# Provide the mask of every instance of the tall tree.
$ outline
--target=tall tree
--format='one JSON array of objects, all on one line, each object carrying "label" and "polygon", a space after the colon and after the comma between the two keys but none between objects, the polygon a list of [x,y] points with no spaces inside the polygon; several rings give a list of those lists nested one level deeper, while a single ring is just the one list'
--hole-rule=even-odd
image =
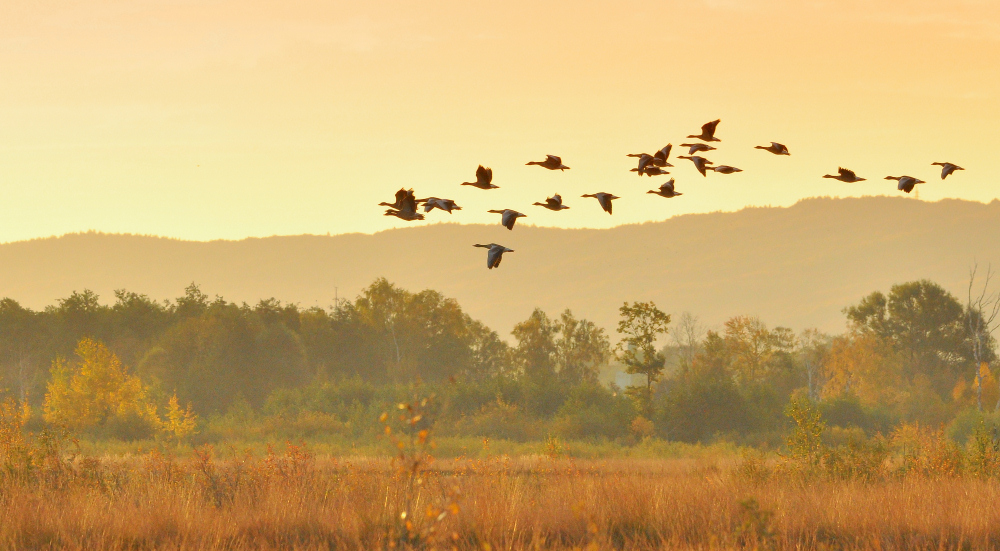
[{"label": "tall tree", "polygon": [[[985,375],[989,373],[988,364],[996,359],[995,347],[996,343],[993,334],[1000,325],[1000,292],[991,288],[994,273],[989,265],[986,270],[981,286],[977,290],[978,265],[974,265],[970,270],[966,309],[966,325],[970,335],[972,354],[975,366],[975,385],[977,397],[977,409],[983,411],[983,387]],[[1000,399],[994,407],[1000,412]]]},{"label": "tall tree", "polygon": [[534,382],[541,384],[547,384],[555,380],[557,347],[555,338],[558,328],[541,309],[536,308],[528,319],[516,325],[513,329],[512,334],[518,342],[515,352],[515,357],[525,377]]},{"label": "tall tree", "polygon": [[556,345],[557,362],[559,366],[559,377],[565,382],[573,384],[582,382],[597,383],[599,368],[607,363],[611,356],[610,343],[603,330],[590,321],[583,319],[578,320],[568,308],[561,315],[556,325],[559,335]]},{"label": "tall tree", "polygon": [[654,302],[646,302],[624,303],[619,310],[621,318],[618,324],[618,331],[623,337],[616,347],[620,359],[626,366],[626,372],[630,374],[640,374],[646,376],[646,385],[642,387],[628,387],[627,392],[638,399],[647,417],[652,417],[652,386],[661,378],[665,363],[665,356],[657,350],[655,344],[659,336],[667,334],[670,316],[658,309]]}]

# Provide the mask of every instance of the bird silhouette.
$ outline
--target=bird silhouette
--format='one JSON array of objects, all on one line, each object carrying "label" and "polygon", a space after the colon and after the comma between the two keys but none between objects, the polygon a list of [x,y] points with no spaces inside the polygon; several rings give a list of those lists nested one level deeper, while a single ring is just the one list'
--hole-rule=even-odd
[{"label": "bird silhouette", "polygon": [[716,172],[716,173],[727,174],[731,174],[737,172],[742,172],[742,169],[741,169],[726,165],[721,165],[714,167],[707,168]]},{"label": "bird silhouette", "polygon": [[489,270],[499,266],[501,262],[503,254],[507,252],[514,252],[513,250],[494,243],[488,244],[476,244],[473,246],[489,249],[487,257],[487,266]]},{"label": "bird silhouette", "polygon": [[488,210],[489,213],[497,213],[502,215],[501,220],[501,224],[509,230],[512,230],[518,217],[525,217],[528,215],[509,209],[504,209],[502,210]]},{"label": "bird silhouette", "polygon": [[656,166],[661,167],[672,167],[673,165],[668,162],[669,158],[672,148],[672,144],[668,144],[659,150],[653,155],[653,159],[652,163]]},{"label": "bird silhouette", "polygon": [[571,208],[570,207],[563,205],[561,196],[558,194],[556,194],[551,197],[547,198],[545,203],[537,202],[533,203],[533,205],[541,206],[550,210],[557,211],[567,209]]},{"label": "bird silhouette", "polygon": [[541,166],[550,170],[565,170],[570,168],[570,167],[563,165],[560,157],[552,155],[546,155],[546,160],[539,162],[534,161],[526,163],[526,165],[536,165]]},{"label": "bird silhouette", "polygon": [[706,176],[706,171],[707,165],[712,164],[712,162],[702,157],[698,156],[678,156],[679,159],[683,158],[692,161],[698,171],[704,176]]},{"label": "bird silhouette", "polygon": [[417,202],[414,197],[413,189],[407,190],[402,188],[395,193],[395,202],[393,203],[380,202],[378,206],[385,206],[396,209],[400,209],[403,208],[404,204],[408,204],[412,205],[412,210],[416,211],[416,206]]},{"label": "bird silhouette", "polygon": [[854,171],[840,167],[838,170],[838,175],[825,175],[822,177],[826,178],[835,179],[847,183],[851,183],[865,181],[866,179],[857,176]]},{"label": "bird silhouette", "polygon": [[716,148],[707,144],[699,143],[694,143],[690,144],[681,144],[681,147],[689,147],[689,155],[693,155],[699,152],[705,152],[713,150],[716,150]]},{"label": "bird silhouette", "polygon": [[776,155],[790,155],[788,148],[784,145],[776,142],[771,142],[771,146],[755,146],[755,149],[759,149],[764,150]]},{"label": "bird silhouette", "polygon": [[718,142],[722,141],[714,136],[717,127],[721,120],[722,119],[717,119],[717,120],[707,123],[702,126],[702,131],[700,135],[689,135],[688,138],[695,138],[707,142]]},{"label": "bird silhouette", "polygon": [[659,167],[655,166],[646,166],[641,172],[638,168],[630,169],[630,171],[636,171],[640,177],[643,175],[652,176],[656,176],[669,174],[669,172],[664,170]]},{"label": "bird silhouette", "polygon": [[430,197],[425,199],[417,200],[418,203],[422,203],[424,206],[424,212],[429,212],[435,208],[446,211],[451,214],[453,210],[462,210],[461,207],[456,204],[454,200],[448,199],[442,199],[434,197]]},{"label": "bird silhouette", "polygon": [[611,194],[603,192],[599,192],[594,194],[585,194],[580,197],[587,198],[596,198],[603,210],[607,212],[609,215],[612,214],[612,200],[620,198]]},{"label": "bird silhouette", "polygon": [[957,170],[966,170],[959,166],[949,162],[935,162],[931,165],[937,165],[942,167],[941,176],[942,181]]},{"label": "bird silhouette", "polygon": [[493,176],[492,169],[479,165],[476,172],[476,182],[465,182],[460,185],[473,186],[480,189],[496,189],[500,187],[495,185],[491,184]]},{"label": "bird silhouette", "polygon": [[683,195],[682,193],[675,191],[675,181],[672,177],[670,180],[662,184],[661,185],[658,190],[650,190],[646,193],[655,194],[667,198],[672,198],[676,196]]},{"label": "bird silhouette", "polygon": [[884,179],[889,180],[894,180],[898,181],[897,189],[904,192],[909,193],[913,190],[916,184],[925,183],[924,181],[913,177],[904,175],[898,177],[888,176]]}]

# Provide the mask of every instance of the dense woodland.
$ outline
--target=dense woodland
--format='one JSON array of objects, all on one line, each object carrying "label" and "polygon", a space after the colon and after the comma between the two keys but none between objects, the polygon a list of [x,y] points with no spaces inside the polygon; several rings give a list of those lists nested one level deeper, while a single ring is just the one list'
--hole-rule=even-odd
[{"label": "dense woodland", "polygon": [[[847,331],[836,336],[769,326],[754,316],[735,316],[719,328],[705,329],[691,313],[669,317],[651,303],[624,304],[617,333],[611,334],[568,311],[556,314],[537,310],[515,327],[509,340],[465,314],[457,302],[429,289],[413,294],[380,278],[356,298],[325,309],[300,307],[269,298],[251,306],[209,297],[193,284],[176,300],[157,302],[142,295],[119,290],[109,306],[91,291],[76,292],[42,311],[31,311],[9,298],[0,301],[0,389],[31,404],[37,424],[65,422],[99,437],[148,438],[156,431],[147,410],[169,417],[179,403],[199,416],[201,440],[224,434],[209,427],[224,420],[281,437],[306,437],[333,432],[348,438],[370,438],[378,429],[378,413],[415,393],[434,396],[439,434],[525,441],[552,437],[633,442],[650,437],[691,442],[732,441],[745,444],[778,445],[788,425],[783,412],[793,397],[817,402],[829,424],[875,434],[902,422],[947,426],[950,434],[963,439],[982,415],[990,417],[998,405],[997,383],[990,371],[996,360],[995,344],[981,307],[965,304],[931,281],[916,281],[875,292],[845,309]],[[603,382],[615,368],[635,374],[627,389]]]}]

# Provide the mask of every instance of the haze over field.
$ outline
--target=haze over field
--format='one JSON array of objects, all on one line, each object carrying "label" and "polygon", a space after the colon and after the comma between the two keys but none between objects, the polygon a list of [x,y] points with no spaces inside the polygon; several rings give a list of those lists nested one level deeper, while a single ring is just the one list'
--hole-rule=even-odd
[{"label": "haze over field", "polygon": [[[904,281],[928,278],[963,298],[971,263],[1000,265],[1000,200],[987,204],[954,200],[931,203],[901,198],[866,198],[858,199],[808,199],[788,208],[753,208],[737,212],[679,216],[662,222],[603,229],[562,229],[519,226],[512,233],[497,225],[436,224],[382,232],[374,235],[293,236],[235,241],[191,242],[144,236],[83,234],[0,245],[0,291],[36,309],[86,287],[112,302],[114,289],[124,288],[160,299],[178,297],[193,280],[208,294],[253,303],[269,296],[306,306],[330,306],[336,293],[349,300],[379,276],[414,292],[429,287],[456,299],[468,313],[508,337],[511,327],[539,306],[553,314],[567,308],[613,332],[622,301],[653,300],[668,312],[692,311],[712,325],[738,314],[756,314],[771,324],[839,332],[845,327],[842,309],[868,293]],[[498,270],[486,271],[484,252],[470,244],[500,239],[513,249]]]}]

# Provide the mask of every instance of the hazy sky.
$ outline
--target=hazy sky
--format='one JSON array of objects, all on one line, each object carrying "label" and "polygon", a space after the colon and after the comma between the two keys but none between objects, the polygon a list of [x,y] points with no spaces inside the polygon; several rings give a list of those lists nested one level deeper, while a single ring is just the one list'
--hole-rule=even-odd
[{"label": "hazy sky", "polygon": [[[930,181],[920,189],[922,200],[954,197],[988,201],[1000,195],[1000,3],[993,0],[903,1],[668,0],[655,2],[423,1],[87,0],[3,0],[0,11],[0,242],[92,229],[202,239],[309,233],[369,232],[405,225],[376,206],[404,185],[424,195],[453,198],[465,209],[453,215],[434,212],[428,221],[497,222],[485,209],[514,208],[529,214],[528,224],[601,227],[666,218],[679,213],[737,209],[747,205],[787,205],[808,196],[898,193],[884,175],[912,174]],[[644,194],[667,178],[637,178],[625,154],[679,143],[715,117],[723,141],[712,160],[744,168],[743,174],[702,178],[687,161],[674,161],[680,198],[668,200]],[[463,186],[480,163],[493,167],[499,190],[482,191]],[[579,195],[597,191],[619,194],[613,218]],[[820,178],[842,164],[871,181],[848,185]],[[524,165],[551,152],[573,168],[562,174]],[[572,209],[556,214],[529,204],[560,192]],[[942,184],[930,162],[948,160],[968,168]],[[788,144],[793,157],[777,157],[751,148],[774,140]]]}]

